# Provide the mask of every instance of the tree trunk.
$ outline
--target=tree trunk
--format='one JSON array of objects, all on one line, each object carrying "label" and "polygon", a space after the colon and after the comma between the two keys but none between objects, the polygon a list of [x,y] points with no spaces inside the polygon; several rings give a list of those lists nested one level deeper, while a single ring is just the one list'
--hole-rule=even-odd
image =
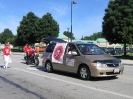
[{"label": "tree trunk", "polygon": [[124,42],[124,56],[126,56],[126,42]]}]

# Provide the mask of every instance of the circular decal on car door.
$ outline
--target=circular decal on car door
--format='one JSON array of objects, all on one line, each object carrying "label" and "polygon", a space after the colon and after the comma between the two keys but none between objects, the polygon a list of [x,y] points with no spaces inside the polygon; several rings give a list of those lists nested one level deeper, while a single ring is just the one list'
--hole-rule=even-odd
[{"label": "circular decal on car door", "polygon": [[63,47],[61,46],[59,46],[55,49],[54,54],[54,58],[57,60],[59,60],[63,53]]}]

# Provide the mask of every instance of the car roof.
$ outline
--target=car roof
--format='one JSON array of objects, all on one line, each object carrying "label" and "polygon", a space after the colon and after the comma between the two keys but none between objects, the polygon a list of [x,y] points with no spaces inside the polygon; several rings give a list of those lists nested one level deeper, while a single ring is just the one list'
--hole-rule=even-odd
[{"label": "car roof", "polygon": [[68,43],[75,44],[85,44],[96,45],[92,43],[80,42],[70,42]]},{"label": "car roof", "polygon": [[51,37],[46,37],[48,38],[42,38],[41,42],[42,41],[46,43],[59,42],[67,42],[63,40],[63,39]]}]

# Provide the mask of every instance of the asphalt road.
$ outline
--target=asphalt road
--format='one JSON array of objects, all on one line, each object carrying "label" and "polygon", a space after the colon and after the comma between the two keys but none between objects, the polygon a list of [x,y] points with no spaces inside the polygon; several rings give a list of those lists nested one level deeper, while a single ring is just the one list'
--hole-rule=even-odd
[{"label": "asphalt road", "polygon": [[53,73],[49,73],[45,72],[45,68],[41,66],[41,62],[37,68],[33,65],[26,65],[24,60],[23,59],[23,54],[14,54],[12,55],[12,59],[13,63],[9,64],[10,68],[4,69],[2,68],[3,62],[2,55],[0,54],[1,55],[0,60],[0,67],[1,65],[0,72],[0,98],[3,99],[133,99],[133,71],[133,66],[127,65],[125,65],[125,69],[124,74],[119,76],[115,78],[110,77],[106,78],[94,78],[90,81],[87,81],[81,80],[75,75],[56,71]]}]

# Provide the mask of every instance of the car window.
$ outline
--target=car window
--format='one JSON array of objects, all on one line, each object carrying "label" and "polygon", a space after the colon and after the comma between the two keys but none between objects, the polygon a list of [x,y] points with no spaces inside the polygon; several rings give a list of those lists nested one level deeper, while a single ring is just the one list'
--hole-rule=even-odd
[{"label": "car window", "polygon": [[83,55],[94,55],[97,54],[95,55],[100,54],[106,54],[101,48],[94,44],[77,44],[77,46],[80,51]]},{"label": "car window", "polygon": [[68,44],[66,48],[66,54],[71,54],[72,51],[76,51],[77,53],[78,54],[79,54],[78,50],[74,44]]},{"label": "car window", "polygon": [[52,43],[48,45],[46,49],[46,52],[53,52],[54,48],[56,44],[57,43]]}]

